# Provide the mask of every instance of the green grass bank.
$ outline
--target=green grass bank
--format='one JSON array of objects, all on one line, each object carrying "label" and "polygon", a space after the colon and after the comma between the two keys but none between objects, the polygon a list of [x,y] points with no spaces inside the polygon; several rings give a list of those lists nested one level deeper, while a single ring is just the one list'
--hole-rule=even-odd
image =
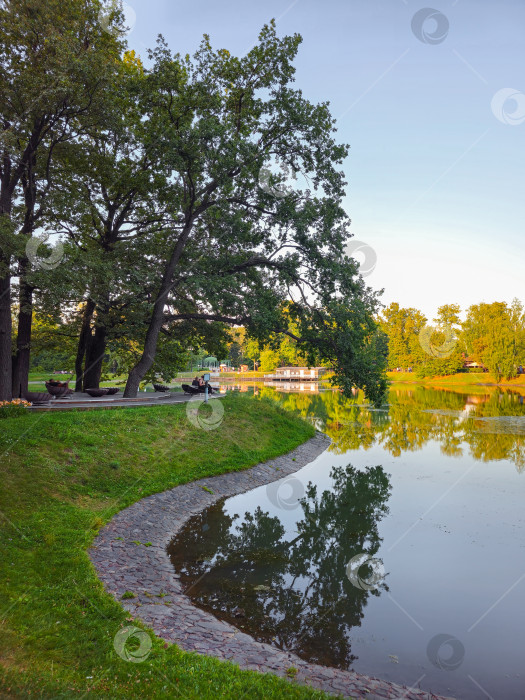
[{"label": "green grass bank", "polygon": [[438,387],[455,386],[477,386],[481,385],[488,386],[497,386],[520,389],[525,389],[525,375],[521,375],[509,380],[502,379],[499,383],[496,378],[490,373],[478,372],[464,372],[453,375],[417,378],[415,372],[388,372],[386,376],[394,383],[411,383],[423,386],[434,386]]},{"label": "green grass bank", "polygon": [[113,646],[115,635],[124,625],[144,626],[132,620],[119,604],[105,592],[86,553],[97,532],[118,511],[145,496],[205,476],[243,469],[291,450],[314,434],[310,425],[266,400],[259,401],[231,394],[223,400],[224,418],[220,428],[207,432],[195,428],[186,416],[186,405],[84,412],[30,413],[0,421],[0,698],[266,698],[326,698],[323,694],[272,676],[239,670],[236,666],[171,647],[148,631],[154,643],[148,658],[139,664],[120,659]]}]

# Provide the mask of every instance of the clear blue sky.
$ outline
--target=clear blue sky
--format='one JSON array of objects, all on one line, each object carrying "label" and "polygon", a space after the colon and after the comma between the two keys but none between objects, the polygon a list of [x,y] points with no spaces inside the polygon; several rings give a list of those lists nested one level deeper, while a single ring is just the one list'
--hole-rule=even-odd
[{"label": "clear blue sky", "polygon": [[[525,94],[525,0],[427,0],[433,4],[410,0],[272,0],[262,3],[244,0],[202,0],[198,3],[185,3],[174,0],[132,0],[128,3],[136,14],[136,24],[128,36],[129,46],[145,57],[147,48],[154,45],[158,32],[163,34],[174,51],[194,53],[203,33],[210,34],[213,46],[241,55],[254,45],[261,25],[276,17],[279,35],[301,33],[303,40],[297,61],[296,84],[312,102],[329,101],[338,123],[339,140],[352,146],[344,167],[349,185],[345,202],[355,238],[370,245],[377,254],[377,267],[365,280],[372,288],[385,288],[384,302],[397,301],[404,306],[417,306],[432,320],[439,304],[457,302],[464,308],[481,301],[525,299],[525,97],[501,99],[493,111],[491,105],[494,95],[506,87]],[[446,17],[427,18],[418,33],[434,43],[426,43],[415,36],[411,24],[416,11],[430,7]]]}]

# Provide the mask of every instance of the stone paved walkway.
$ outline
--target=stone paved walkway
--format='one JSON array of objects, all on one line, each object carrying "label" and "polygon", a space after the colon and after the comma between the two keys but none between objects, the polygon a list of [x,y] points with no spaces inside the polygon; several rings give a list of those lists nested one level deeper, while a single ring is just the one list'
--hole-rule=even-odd
[{"label": "stone paved walkway", "polygon": [[[191,396],[181,392],[171,391],[173,392],[139,392],[136,398],[124,398],[122,392],[111,396],[97,397],[90,397],[87,393],[74,392],[70,397],[51,400],[48,404],[30,406],[28,410],[40,412],[46,411],[69,410],[75,409],[80,410],[88,410],[108,408],[126,408],[162,405],[195,401],[204,401],[204,395]],[[225,394],[216,393],[209,396],[209,400],[224,397]]]},{"label": "stone paved walkway", "polygon": [[[319,432],[314,438],[288,454],[244,471],[206,478],[145,498],[117,514],[100,533],[90,551],[90,556],[107,590],[136,618],[140,619],[160,637],[188,651],[193,651],[237,663],[241,668],[273,673],[286,678],[286,671],[292,667],[298,670],[294,682],[309,685],[331,694],[367,699],[442,700],[439,696],[417,689],[412,689],[352,672],[311,664],[294,655],[267,644],[258,642],[233,626],[194,606],[184,593],[166,552],[167,546],[187,520],[221,498],[241,493],[291,474],[312,461],[328,447],[331,440]],[[128,590],[137,597],[122,601],[121,597]],[[132,542],[151,543],[151,546],[136,545]]]}]

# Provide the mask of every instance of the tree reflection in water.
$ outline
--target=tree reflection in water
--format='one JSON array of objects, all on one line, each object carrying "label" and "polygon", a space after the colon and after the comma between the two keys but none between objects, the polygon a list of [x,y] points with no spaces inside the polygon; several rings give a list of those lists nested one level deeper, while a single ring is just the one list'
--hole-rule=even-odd
[{"label": "tree reflection in water", "polygon": [[[259,398],[270,398],[289,410],[296,411],[316,424],[317,428],[328,434],[332,440],[331,451],[340,454],[356,449],[368,449],[378,443],[396,457],[407,451],[419,450],[430,440],[439,441],[443,455],[460,457],[466,448],[474,458],[481,461],[506,459],[512,462],[520,473],[525,469],[525,404],[523,394],[513,391],[492,390],[479,387],[480,394],[458,391],[420,387],[407,388],[400,386],[390,389],[389,405],[383,409],[377,410],[360,403],[364,398],[360,395],[354,400],[344,399],[337,391],[326,391],[316,394],[283,394],[267,387],[260,391]],[[513,423],[502,419],[511,416],[515,417]]]},{"label": "tree reflection in water", "polygon": [[[332,488],[319,495],[316,486],[310,483],[300,503],[301,510],[291,533],[287,533],[280,519],[259,507],[252,513],[230,516],[224,510],[223,501],[191,519],[170,546],[169,552],[175,568],[193,601],[246,631],[259,641],[267,641],[317,663],[349,668],[355,658],[351,651],[351,629],[360,626],[369,596],[377,596],[389,587],[383,579],[373,590],[361,590],[350,583],[345,572],[349,560],[362,552],[374,557],[381,544],[377,523],[388,513],[387,501],[392,490],[388,476],[380,466],[368,467],[361,472],[350,465],[345,468],[335,467],[331,470]],[[371,572],[366,564],[359,569],[361,578],[366,579]]]}]

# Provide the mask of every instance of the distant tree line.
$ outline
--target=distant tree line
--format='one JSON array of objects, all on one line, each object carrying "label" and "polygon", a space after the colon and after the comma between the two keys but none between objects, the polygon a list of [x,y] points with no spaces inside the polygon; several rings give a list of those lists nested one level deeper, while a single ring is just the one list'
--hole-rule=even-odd
[{"label": "distant tree line", "polygon": [[453,374],[463,369],[466,357],[486,368],[498,379],[504,378],[509,379],[516,376],[519,367],[525,365],[525,311],[522,301],[514,299],[510,305],[504,302],[482,303],[472,305],[466,311],[465,321],[460,320],[461,309],[458,304],[449,304],[439,307],[437,316],[431,325],[421,311],[414,308],[403,308],[397,303],[393,303],[383,310],[380,319],[381,327],[388,337],[388,365],[390,369],[411,368],[421,376],[431,376]]}]

